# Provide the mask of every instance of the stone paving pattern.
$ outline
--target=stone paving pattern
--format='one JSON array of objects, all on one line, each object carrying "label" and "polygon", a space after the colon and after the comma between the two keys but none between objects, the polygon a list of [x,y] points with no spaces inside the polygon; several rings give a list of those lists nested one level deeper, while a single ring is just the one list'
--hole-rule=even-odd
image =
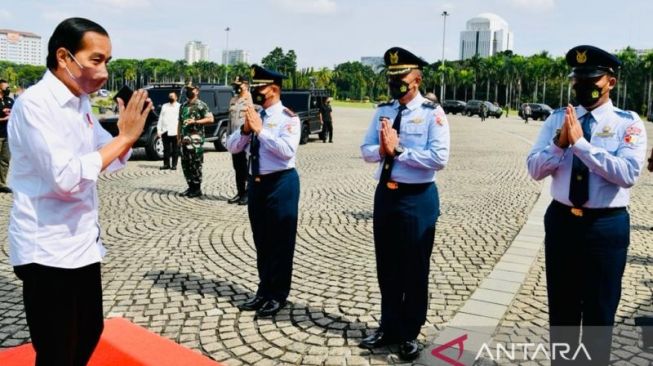
[{"label": "stone paving pattern", "polygon": [[[245,207],[225,203],[235,193],[230,154],[210,151],[205,155],[203,199],[186,199],[177,194],[186,188],[181,171],[158,171],[160,163],[142,160],[139,153],[124,171],[102,177],[99,183],[102,235],[109,252],[103,264],[104,306],[106,317],[122,317],[228,365],[357,365],[397,363],[395,347],[385,347],[372,352],[355,347],[359,340],[378,326],[380,297],[377,284],[372,235],[373,165],[363,163],[358,148],[372,115],[372,110],[335,108],[335,144],[325,144],[315,140],[299,148],[297,164],[301,182],[300,217],[295,258],[293,284],[288,306],[272,319],[255,319],[251,312],[239,312],[236,306],[256,291],[255,251]],[[525,158],[542,122],[524,124],[515,118],[489,119],[483,124],[478,118],[450,116],[452,131],[452,153],[449,165],[438,177],[442,214],[438,223],[431,269],[429,313],[420,340],[427,343],[450,320],[493,268],[522,226],[541,190],[541,184],[530,179],[525,168]],[[636,262],[630,261],[626,276],[627,286],[622,303],[623,317],[651,310],[651,253],[652,232],[648,232],[652,180],[647,178],[635,191],[633,214],[633,243],[630,254],[638,253]],[[7,261],[6,229],[0,230],[0,347],[12,347],[30,340],[23,314],[20,284]],[[544,283],[536,265],[504,322],[504,326],[531,306],[534,319],[546,319],[544,302],[539,296],[545,296]],[[0,197],[0,227],[5,228],[12,198],[7,194]],[[637,299],[649,300],[640,306]]]}]

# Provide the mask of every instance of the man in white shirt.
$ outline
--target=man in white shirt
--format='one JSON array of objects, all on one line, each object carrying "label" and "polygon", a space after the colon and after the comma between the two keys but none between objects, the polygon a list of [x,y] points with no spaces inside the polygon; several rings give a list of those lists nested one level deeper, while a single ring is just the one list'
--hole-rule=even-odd
[{"label": "man in white shirt", "polygon": [[9,181],[14,194],[8,233],[10,261],[16,274],[23,282],[23,296],[26,318],[36,355],[36,365],[87,365],[103,330],[102,291],[100,262],[105,253],[100,237],[96,183],[101,170],[110,172],[123,167],[131,154],[131,146],[139,137],[152,104],[144,90],[135,91],[127,106],[118,98],[120,117],[118,122],[119,134],[114,139],[103,129],[93,115],[88,95],[100,89],[108,79],[107,64],[111,57],[111,42],[105,29],[90,20],[70,17],[59,24],[49,40],[46,72],[41,81],[23,93],[14,106],[8,127],[12,164]]},{"label": "man in white shirt", "polygon": [[180,105],[177,101],[177,97],[176,93],[172,92],[168,95],[170,102],[162,105],[157,125],[157,134],[162,140],[164,151],[163,165],[159,170],[168,170],[166,169],[177,170],[178,153],[177,134],[179,114]]}]

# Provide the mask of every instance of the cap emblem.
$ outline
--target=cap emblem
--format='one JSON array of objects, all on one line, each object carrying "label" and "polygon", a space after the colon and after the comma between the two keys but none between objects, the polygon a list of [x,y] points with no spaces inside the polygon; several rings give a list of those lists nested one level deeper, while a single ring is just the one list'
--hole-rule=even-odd
[{"label": "cap emblem", "polygon": [[583,51],[585,52],[577,51],[576,52],[576,61],[580,64],[582,64],[586,62],[587,60],[587,50]]}]

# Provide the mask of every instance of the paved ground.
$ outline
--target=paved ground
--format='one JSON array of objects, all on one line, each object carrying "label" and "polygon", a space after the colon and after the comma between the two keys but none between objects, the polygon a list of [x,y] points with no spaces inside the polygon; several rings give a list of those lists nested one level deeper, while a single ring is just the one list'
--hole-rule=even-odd
[{"label": "paved ground", "polygon": [[[234,193],[230,155],[211,151],[206,154],[204,199],[188,199],[177,196],[185,188],[181,172],[158,171],[159,163],[134,159],[126,170],[100,179],[102,234],[109,251],[103,267],[105,310],[107,317],[120,316],[229,365],[251,364],[352,365],[396,363],[393,346],[371,352],[356,348],[356,343],[378,325],[380,299],[375,274],[371,214],[374,183],[371,177],[374,167],[361,161],[358,148],[373,111],[358,109],[335,109],[335,144],[314,141],[299,148],[298,161],[301,184],[300,218],[293,283],[289,306],[271,320],[254,319],[252,313],[240,313],[235,306],[256,291],[255,253],[245,207],[228,205],[225,200]],[[516,119],[490,119],[481,125],[479,118],[449,117],[452,128],[452,155],[449,166],[437,178],[443,213],[438,223],[432,266],[428,320],[420,339],[427,343],[451,319],[497,263],[523,225],[542,188],[528,177],[524,160],[541,122],[525,125]],[[647,175],[633,193],[633,243],[620,315],[629,320],[635,314],[651,314],[651,274],[653,231],[647,231],[652,222],[653,178]],[[6,260],[6,230],[0,230],[0,348],[23,344],[29,338],[22,311],[20,286]],[[529,330],[546,326],[546,298],[540,260],[534,267],[505,319],[499,336],[512,337],[522,328]],[[10,196],[0,196],[0,227],[6,227]]]}]

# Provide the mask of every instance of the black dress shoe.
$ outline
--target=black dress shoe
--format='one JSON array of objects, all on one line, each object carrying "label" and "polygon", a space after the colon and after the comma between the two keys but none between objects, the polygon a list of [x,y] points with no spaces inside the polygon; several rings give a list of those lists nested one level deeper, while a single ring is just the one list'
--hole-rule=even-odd
[{"label": "black dress shoe", "polygon": [[191,198],[201,197],[203,194],[201,190],[200,189],[196,189],[191,191],[186,195],[186,197]]},{"label": "black dress shoe", "polygon": [[415,359],[419,356],[420,352],[420,348],[419,343],[415,340],[406,341],[402,342],[399,346],[399,357],[403,360],[407,361],[411,361]]},{"label": "black dress shoe", "polygon": [[230,204],[234,204],[238,202],[241,198],[241,197],[238,193],[237,195],[227,201]]},{"label": "black dress shoe", "polygon": [[265,317],[272,316],[279,312],[280,309],[284,306],[286,302],[284,301],[281,302],[276,300],[268,300],[257,310],[256,315],[259,317]]},{"label": "black dress shoe", "polygon": [[173,170],[177,170],[177,167],[175,166],[173,166],[169,169]]},{"label": "black dress shoe", "polygon": [[12,193],[12,190],[8,187],[0,187],[0,192],[5,193]]},{"label": "black dress shoe", "polygon": [[179,194],[182,196],[186,196],[191,192],[191,188],[189,188],[185,190],[185,191]]},{"label": "black dress shoe", "polygon": [[266,302],[267,300],[264,298],[259,296],[255,296],[244,303],[238,306],[239,309],[245,311],[252,311],[260,309]]},{"label": "black dress shoe", "polygon": [[386,346],[395,343],[392,339],[381,330],[377,330],[376,332],[368,336],[361,341],[358,346],[361,348],[371,349]]},{"label": "black dress shoe", "polygon": [[247,195],[242,195],[238,202],[238,205],[242,205],[241,206],[249,204],[248,203],[248,199]]},{"label": "black dress shoe", "polygon": [[168,170],[171,168],[168,166],[163,166],[158,169],[160,170]]}]

